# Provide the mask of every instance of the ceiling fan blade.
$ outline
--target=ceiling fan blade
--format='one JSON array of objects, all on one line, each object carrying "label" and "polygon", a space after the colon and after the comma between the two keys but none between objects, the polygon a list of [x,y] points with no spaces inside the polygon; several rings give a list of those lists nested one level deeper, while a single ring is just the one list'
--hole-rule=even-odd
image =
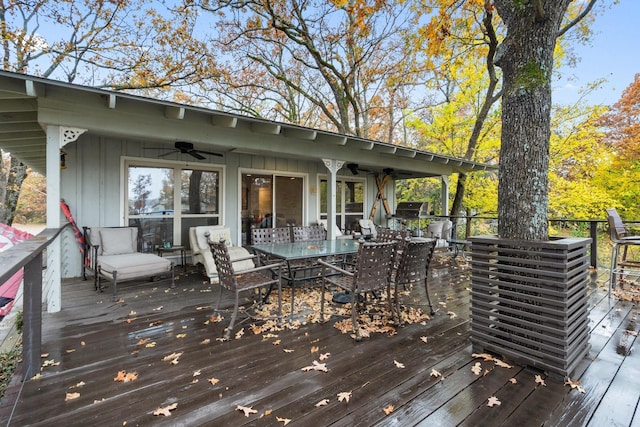
[{"label": "ceiling fan blade", "polygon": [[177,150],[171,150],[164,153],[159,154],[157,157],[165,157],[167,156],[175,153],[179,151]]},{"label": "ceiling fan blade", "polygon": [[189,154],[192,156],[197,159],[202,160],[206,159],[207,158],[201,155],[195,150],[192,150],[185,152]]},{"label": "ceiling fan blade", "polygon": [[200,153],[202,153],[219,157],[223,157],[224,155],[220,153],[206,151],[200,150],[194,150]]}]

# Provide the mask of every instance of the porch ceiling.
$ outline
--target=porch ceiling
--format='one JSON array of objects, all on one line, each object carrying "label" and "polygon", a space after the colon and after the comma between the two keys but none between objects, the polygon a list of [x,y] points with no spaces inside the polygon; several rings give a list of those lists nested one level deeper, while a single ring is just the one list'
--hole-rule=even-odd
[{"label": "porch ceiling", "polygon": [[497,167],[440,155],[402,146],[293,125],[264,120],[197,107],[76,85],[14,73],[0,71],[0,147],[38,172],[46,173],[46,125],[52,125],[85,129],[91,134],[147,141],[172,147],[175,141],[182,140],[195,143],[200,149],[304,159],[319,161],[324,158],[335,159],[357,164],[363,173],[379,173],[386,169],[392,169],[394,177],[400,179],[447,175],[454,173],[496,169]]}]

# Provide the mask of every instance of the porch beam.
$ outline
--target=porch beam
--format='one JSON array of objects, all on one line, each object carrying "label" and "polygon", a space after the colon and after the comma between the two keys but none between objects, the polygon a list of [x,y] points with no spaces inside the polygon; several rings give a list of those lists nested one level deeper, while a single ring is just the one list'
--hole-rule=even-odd
[{"label": "porch beam", "polygon": [[210,120],[212,125],[217,126],[229,128],[236,128],[238,120],[236,117],[227,116],[223,115],[212,115]]}]

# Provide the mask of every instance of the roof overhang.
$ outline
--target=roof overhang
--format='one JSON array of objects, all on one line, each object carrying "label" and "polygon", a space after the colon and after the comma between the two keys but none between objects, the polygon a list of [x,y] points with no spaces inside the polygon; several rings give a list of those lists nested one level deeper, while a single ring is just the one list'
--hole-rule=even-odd
[{"label": "roof overhang", "polygon": [[489,170],[496,170],[498,166],[482,164],[402,146],[320,130],[244,116],[123,93],[82,86],[15,73],[0,71],[0,147],[36,171],[46,174],[46,127],[50,125],[86,129],[88,133],[167,144],[168,147],[178,140],[185,140],[211,149],[258,155],[265,154],[277,157],[321,160],[327,158],[358,164],[361,169],[379,172],[391,168],[396,178],[413,178],[449,175],[453,173]]}]

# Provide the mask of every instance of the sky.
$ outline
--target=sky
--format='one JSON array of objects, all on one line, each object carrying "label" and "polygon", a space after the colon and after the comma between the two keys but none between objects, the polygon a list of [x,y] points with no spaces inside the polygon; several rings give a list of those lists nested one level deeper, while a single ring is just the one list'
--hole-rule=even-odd
[{"label": "sky", "polygon": [[[611,105],[618,101],[624,91],[633,81],[635,73],[640,73],[640,50],[638,46],[640,38],[640,0],[620,0],[620,3],[607,9],[605,13],[598,16],[592,26],[594,32],[591,45],[575,47],[576,53],[582,58],[575,68],[562,68],[562,72],[570,75],[572,79],[564,79],[554,84],[552,99],[554,103],[573,104],[579,97],[579,90],[587,84],[601,78],[606,78],[607,82],[598,90],[587,97],[588,103],[593,105],[598,104]],[[598,0],[604,4],[612,4],[613,0]]]}]

